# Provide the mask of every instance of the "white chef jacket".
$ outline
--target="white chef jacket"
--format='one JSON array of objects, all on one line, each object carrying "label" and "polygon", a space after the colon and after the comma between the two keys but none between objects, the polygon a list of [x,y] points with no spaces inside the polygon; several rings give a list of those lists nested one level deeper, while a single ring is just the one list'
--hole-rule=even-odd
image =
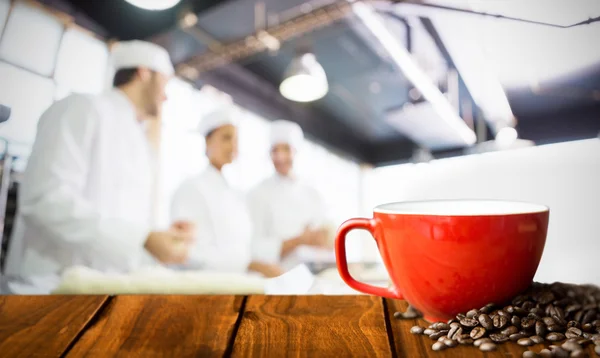
[{"label": "white chef jacket", "polygon": [[151,227],[153,156],[142,125],[137,119],[133,105],[120,90],[114,89],[100,96],[73,95],[52,105],[40,118],[36,137],[19,192],[19,212],[7,259],[6,274],[26,276],[57,275],[68,266],[81,265],[107,272],[126,272],[138,266],[149,257],[143,246]]},{"label": "white chef jacket", "polygon": [[[284,241],[301,235],[307,226],[317,229],[326,223],[326,208],[320,195],[315,189],[298,179],[283,176],[277,174],[265,180],[249,192],[248,203],[253,221],[253,258],[258,261],[281,264],[281,250]],[[284,260],[282,266],[291,268],[294,264],[286,265]]]},{"label": "white chef jacket", "polygon": [[171,217],[173,221],[182,220],[194,222],[197,236],[191,249],[189,262],[185,267],[213,271],[245,273],[251,261],[252,222],[243,196],[230,187],[220,171],[210,164],[206,170],[199,175],[185,181],[178,189],[173,198],[171,209]]}]

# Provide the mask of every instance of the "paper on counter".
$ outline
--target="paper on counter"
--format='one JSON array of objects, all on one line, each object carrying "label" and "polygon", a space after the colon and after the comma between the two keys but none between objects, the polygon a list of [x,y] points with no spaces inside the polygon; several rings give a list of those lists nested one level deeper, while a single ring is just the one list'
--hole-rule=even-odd
[{"label": "paper on counter", "polygon": [[265,287],[265,294],[270,295],[302,295],[309,294],[312,287],[313,287],[315,280],[313,275],[307,267],[306,265],[302,264],[297,266],[293,269],[280,276],[266,280]]}]

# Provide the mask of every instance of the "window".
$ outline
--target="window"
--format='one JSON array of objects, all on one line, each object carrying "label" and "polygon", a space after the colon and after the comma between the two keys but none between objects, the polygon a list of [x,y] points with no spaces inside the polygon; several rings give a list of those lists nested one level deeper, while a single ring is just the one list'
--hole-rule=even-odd
[{"label": "window", "polygon": [[7,64],[0,62],[0,77],[6,85],[0,86],[0,102],[12,108],[12,114],[10,120],[0,125],[0,136],[5,138],[14,143],[11,147],[22,148],[21,155],[29,151],[35,137],[37,123],[40,116],[53,102],[54,90],[54,85],[52,80],[34,74]]},{"label": "window", "polygon": [[54,71],[56,56],[64,28],[62,24],[55,18],[42,10],[17,2],[14,7],[8,21],[0,46],[0,57],[13,64],[27,69],[44,76],[51,76]]},{"label": "window", "polygon": [[80,30],[72,28],[67,30],[64,34],[59,51],[55,76],[57,84],[63,86],[76,93],[89,93],[94,94],[99,93],[103,90],[107,80],[108,58],[108,50],[106,44],[99,40]]}]

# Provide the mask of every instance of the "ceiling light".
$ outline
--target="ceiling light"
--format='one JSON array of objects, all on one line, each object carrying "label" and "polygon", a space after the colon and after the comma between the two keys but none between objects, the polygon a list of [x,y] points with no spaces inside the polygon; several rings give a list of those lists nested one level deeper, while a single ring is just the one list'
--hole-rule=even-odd
[{"label": "ceiling light", "polygon": [[178,4],[182,0],[124,0],[127,2],[137,7],[148,10],[165,10],[173,7]]},{"label": "ceiling light", "polygon": [[309,102],[317,100],[325,96],[328,91],[328,81],[324,70],[317,60],[314,54],[310,53],[302,53],[294,58],[290,64],[282,81],[279,88],[281,94],[286,98],[292,101],[299,102]]}]

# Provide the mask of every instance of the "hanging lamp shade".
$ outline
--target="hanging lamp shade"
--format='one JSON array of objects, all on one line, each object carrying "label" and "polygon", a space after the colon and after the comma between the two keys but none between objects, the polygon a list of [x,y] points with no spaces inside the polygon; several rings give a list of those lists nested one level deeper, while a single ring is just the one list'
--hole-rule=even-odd
[{"label": "hanging lamp shade", "polygon": [[137,7],[148,10],[165,10],[173,7],[178,4],[182,0],[124,0],[127,2]]},{"label": "hanging lamp shade", "polygon": [[279,88],[281,95],[292,101],[299,102],[311,102],[319,99],[325,96],[328,91],[328,83],[325,71],[313,53],[305,52],[297,55],[292,61],[285,72],[284,79],[281,83]]}]

